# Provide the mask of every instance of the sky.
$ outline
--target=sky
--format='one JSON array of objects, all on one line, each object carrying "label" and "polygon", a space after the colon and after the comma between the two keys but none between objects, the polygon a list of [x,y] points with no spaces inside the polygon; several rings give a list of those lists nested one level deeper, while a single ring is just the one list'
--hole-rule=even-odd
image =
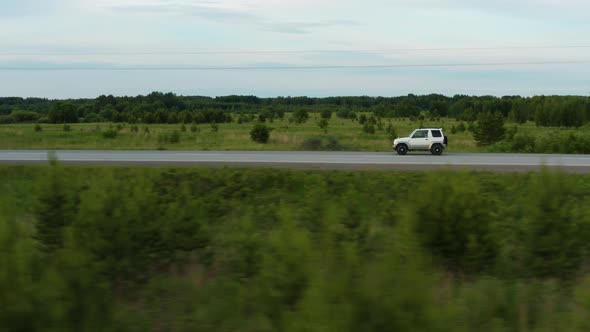
[{"label": "sky", "polygon": [[351,95],[390,96],[431,93],[481,95],[590,95],[590,0],[239,0],[0,0],[0,96],[63,98],[93,98],[101,94],[126,95],[146,94],[152,91],[172,92],[183,95],[206,95],[213,96],[239,94],[267,97],[280,96],[336,96]]}]

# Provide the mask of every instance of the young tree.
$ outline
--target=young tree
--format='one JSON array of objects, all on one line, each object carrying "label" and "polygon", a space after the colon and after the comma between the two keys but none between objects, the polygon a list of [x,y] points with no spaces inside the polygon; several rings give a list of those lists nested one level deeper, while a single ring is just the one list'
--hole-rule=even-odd
[{"label": "young tree", "polygon": [[324,119],[329,120],[332,116],[332,111],[329,109],[324,109],[326,110],[322,110],[320,114],[322,119]]},{"label": "young tree", "polygon": [[328,127],[328,120],[326,118],[322,118],[318,123],[318,126],[325,132],[323,133],[327,133]]},{"label": "young tree", "polygon": [[39,205],[36,211],[37,220],[35,237],[39,242],[44,252],[53,252],[62,247],[63,243],[63,230],[68,224],[72,216],[72,207],[65,186],[66,177],[62,167],[54,163],[51,167],[45,184],[41,191],[39,198]]},{"label": "young tree", "polygon": [[478,117],[478,121],[473,130],[473,136],[476,141],[478,145],[484,146],[493,144],[501,140],[504,136],[505,131],[504,124],[505,119],[500,112],[493,113],[487,112],[485,113],[481,113]]}]

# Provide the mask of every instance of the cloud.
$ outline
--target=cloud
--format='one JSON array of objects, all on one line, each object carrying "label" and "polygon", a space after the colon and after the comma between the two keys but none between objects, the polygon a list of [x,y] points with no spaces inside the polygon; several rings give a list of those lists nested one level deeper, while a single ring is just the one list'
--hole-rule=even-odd
[{"label": "cloud", "polygon": [[305,34],[313,32],[313,30],[320,28],[345,27],[359,26],[361,23],[351,20],[329,20],[322,22],[275,22],[265,23],[261,25],[264,30],[276,32],[280,33],[295,34]]},{"label": "cloud", "polygon": [[256,26],[262,30],[280,33],[293,34],[305,34],[310,33],[317,29],[339,27],[357,26],[361,23],[351,20],[340,20],[336,19],[321,21],[307,21],[279,22],[270,20],[263,16],[253,12],[259,10],[261,4],[253,1],[203,0],[205,1],[160,0],[142,1],[126,0],[128,1],[110,2],[103,2],[103,6],[114,13],[135,14],[164,15],[173,15],[192,16],[218,23],[241,24],[248,24]]}]

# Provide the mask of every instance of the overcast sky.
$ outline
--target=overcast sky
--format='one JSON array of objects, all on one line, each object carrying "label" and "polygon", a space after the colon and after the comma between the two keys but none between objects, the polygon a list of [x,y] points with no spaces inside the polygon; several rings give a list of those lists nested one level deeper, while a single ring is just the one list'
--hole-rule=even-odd
[{"label": "overcast sky", "polygon": [[[54,98],[96,97],[101,94],[128,95],[145,94],[155,90],[186,95],[207,95],[250,94],[261,96],[308,95],[313,96],[352,95],[389,96],[432,93],[486,95],[590,94],[590,0],[190,0],[0,0],[0,96],[34,96]],[[128,70],[135,68],[161,69],[157,70]],[[435,66],[449,63],[461,66]],[[345,51],[341,52],[309,52],[305,51]],[[213,67],[217,70],[194,70]],[[394,66],[370,68],[366,66]]]}]

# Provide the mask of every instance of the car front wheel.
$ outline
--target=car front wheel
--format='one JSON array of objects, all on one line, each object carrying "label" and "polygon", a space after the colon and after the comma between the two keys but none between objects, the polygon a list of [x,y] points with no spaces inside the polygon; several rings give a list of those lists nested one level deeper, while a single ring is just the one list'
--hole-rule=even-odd
[{"label": "car front wheel", "polygon": [[408,149],[406,145],[405,144],[401,144],[396,147],[397,154],[398,153],[400,155],[405,155],[407,153]]}]

